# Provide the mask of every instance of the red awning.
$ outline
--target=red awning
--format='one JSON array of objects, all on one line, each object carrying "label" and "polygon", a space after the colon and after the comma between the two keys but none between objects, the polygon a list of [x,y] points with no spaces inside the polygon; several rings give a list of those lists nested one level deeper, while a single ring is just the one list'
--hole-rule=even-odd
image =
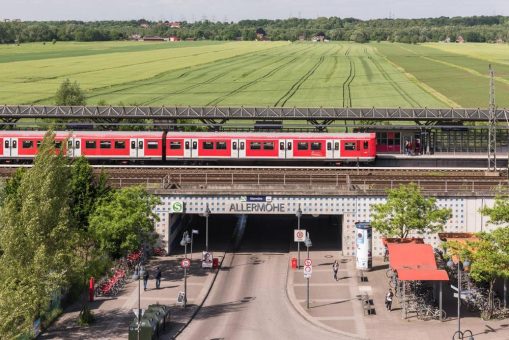
[{"label": "red awning", "polygon": [[437,269],[433,248],[428,244],[414,244],[410,243],[404,244],[396,244],[388,243],[390,268],[397,272],[399,279],[405,281],[448,281],[448,276],[447,272]]}]

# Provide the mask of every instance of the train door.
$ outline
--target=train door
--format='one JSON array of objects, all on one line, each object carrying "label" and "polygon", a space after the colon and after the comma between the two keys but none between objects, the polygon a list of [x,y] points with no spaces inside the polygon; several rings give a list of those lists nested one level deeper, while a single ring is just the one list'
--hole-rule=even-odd
[{"label": "train door", "polygon": [[239,139],[238,142],[238,149],[239,147],[238,154],[238,158],[243,159],[247,158],[246,157],[246,150],[247,146],[246,141],[245,139]]},{"label": "train door", "polygon": [[191,139],[191,151],[190,158],[199,158],[199,139]]},{"label": "train door", "polygon": [[18,143],[17,138],[5,138],[4,141],[4,156],[9,157],[17,157],[18,155]]},{"label": "train door", "polygon": [[334,154],[333,145],[334,141],[332,140],[326,140],[326,146],[325,144],[326,152],[326,156],[325,158],[330,160],[334,158]]},{"label": "train door", "polygon": [[286,149],[286,159],[293,159],[293,149],[294,145],[293,140],[289,139],[287,139],[286,141],[285,139]]},{"label": "train door", "polygon": [[231,139],[231,158],[237,159],[238,157],[239,159],[239,140],[237,139]]},{"label": "train door", "polygon": [[192,154],[192,140],[189,138],[185,138],[184,141],[184,158],[191,158]]},{"label": "train door", "polygon": [[79,138],[73,138],[74,152],[74,157],[80,157],[81,155],[81,139]]},{"label": "train door", "polygon": [[137,158],[138,156],[138,151],[137,144],[138,140],[135,138],[131,138],[130,141],[130,158]]},{"label": "train door", "polygon": [[278,158],[281,159],[286,159],[286,140],[283,139],[279,139],[278,144],[279,142],[279,149]]},{"label": "train door", "polygon": [[138,138],[137,141],[137,158],[144,158],[145,154],[144,149],[144,139],[142,138]]},{"label": "train door", "polygon": [[339,159],[341,158],[340,141],[339,139],[331,141],[333,142],[333,155],[334,159]]},{"label": "train door", "polygon": [[74,147],[73,138],[71,137],[69,137],[67,141],[67,145],[66,150],[67,157],[72,158],[74,157]]}]

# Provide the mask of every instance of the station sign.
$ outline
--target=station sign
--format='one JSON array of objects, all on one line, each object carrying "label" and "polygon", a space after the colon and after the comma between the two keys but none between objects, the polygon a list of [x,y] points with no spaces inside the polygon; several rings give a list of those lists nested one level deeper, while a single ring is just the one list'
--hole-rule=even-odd
[{"label": "station sign", "polygon": [[241,202],[272,202],[272,196],[241,196],[240,199]]},{"label": "station sign", "polygon": [[170,202],[169,211],[171,213],[183,213],[184,211],[184,203],[181,201],[173,201],[175,202]]},{"label": "station sign", "polygon": [[306,230],[304,229],[294,229],[294,242],[304,242],[306,237]]}]

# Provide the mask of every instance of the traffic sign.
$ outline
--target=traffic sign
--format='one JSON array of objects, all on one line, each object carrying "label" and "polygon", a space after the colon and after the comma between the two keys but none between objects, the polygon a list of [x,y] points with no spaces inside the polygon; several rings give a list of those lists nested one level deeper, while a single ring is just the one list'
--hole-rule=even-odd
[{"label": "traffic sign", "polygon": [[191,264],[191,261],[190,260],[186,258],[187,259],[183,259],[181,262],[181,266],[184,268],[189,268]]},{"label": "traffic sign", "polygon": [[145,309],[141,309],[135,308],[136,309],[132,309],[137,319],[138,319],[139,311],[141,311],[141,314],[142,318],[145,312]]},{"label": "traffic sign", "polygon": [[312,266],[312,260],[308,258],[309,259],[305,259],[304,262],[304,266]]},{"label": "traffic sign", "polygon": [[310,264],[309,266],[305,265],[304,268],[303,272],[304,274],[304,278],[310,278],[312,273],[312,267]]},{"label": "traffic sign", "polygon": [[304,229],[295,229],[294,232],[294,241],[297,242],[304,242],[306,237],[306,230]]}]

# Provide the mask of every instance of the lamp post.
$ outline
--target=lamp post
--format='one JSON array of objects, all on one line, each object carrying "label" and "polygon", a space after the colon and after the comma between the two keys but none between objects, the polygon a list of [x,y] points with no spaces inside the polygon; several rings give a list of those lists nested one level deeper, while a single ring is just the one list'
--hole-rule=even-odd
[{"label": "lamp post", "polygon": [[[185,247],[185,259],[187,259],[187,244],[191,243],[191,239],[189,236],[188,231],[185,231],[184,233],[181,241],[180,244]],[[184,303],[183,301],[184,308],[186,307],[187,299],[187,267],[184,267]]]},{"label": "lamp post", "polygon": [[[296,214],[295,214],[298,220],[298,224],[297,229],[301,230],[300,229],[300,221],[302,214],[300,203],[297,211]],[[298,248],[298,264],[297,268],[300,269],[300,242],[297,242]]]},{"label": "lamp post", "polygon": [[205,249],[208,253],[208,234],[208,219],[211,213],[208,203],[206,205],[206,209],[204,213],[201,215],[204,216],[206,219],[206,230]]},{"label": "lamp post", "polygon": [[[307,231],[305,240],[304,242],[307,249],[307,257],[309,260],[309,247],[313,246],[312,245],[312,243],[309,237],[309,233]],[[309,309],[309,276],[307,279],[307,309]]]},{"label": "lamp post", "polygon": [[140,336],[141,320],[141,264],[138,269],[138,306],[137,329],[137,339],[140,340]]},{"label": "lamp post", "polygon": [[[461,302],[461,261],[458,255],[457,268],[457,275],[458,279],[457,288],[457,292],[458,296],[457,301],[457,307],[458,329],[454,334],[452,339],[455,340],[464,340],[462,339],[474,340],[473,333],[469,330],[461,331],[461,316],[460,312]],[[454,269],[454,263],[451,258],[447,263],[447,265],[450,269]],[[465,260],[464,265],[469,264],[468,260]],[[466,268],[467,266],[463,266]]]}]

